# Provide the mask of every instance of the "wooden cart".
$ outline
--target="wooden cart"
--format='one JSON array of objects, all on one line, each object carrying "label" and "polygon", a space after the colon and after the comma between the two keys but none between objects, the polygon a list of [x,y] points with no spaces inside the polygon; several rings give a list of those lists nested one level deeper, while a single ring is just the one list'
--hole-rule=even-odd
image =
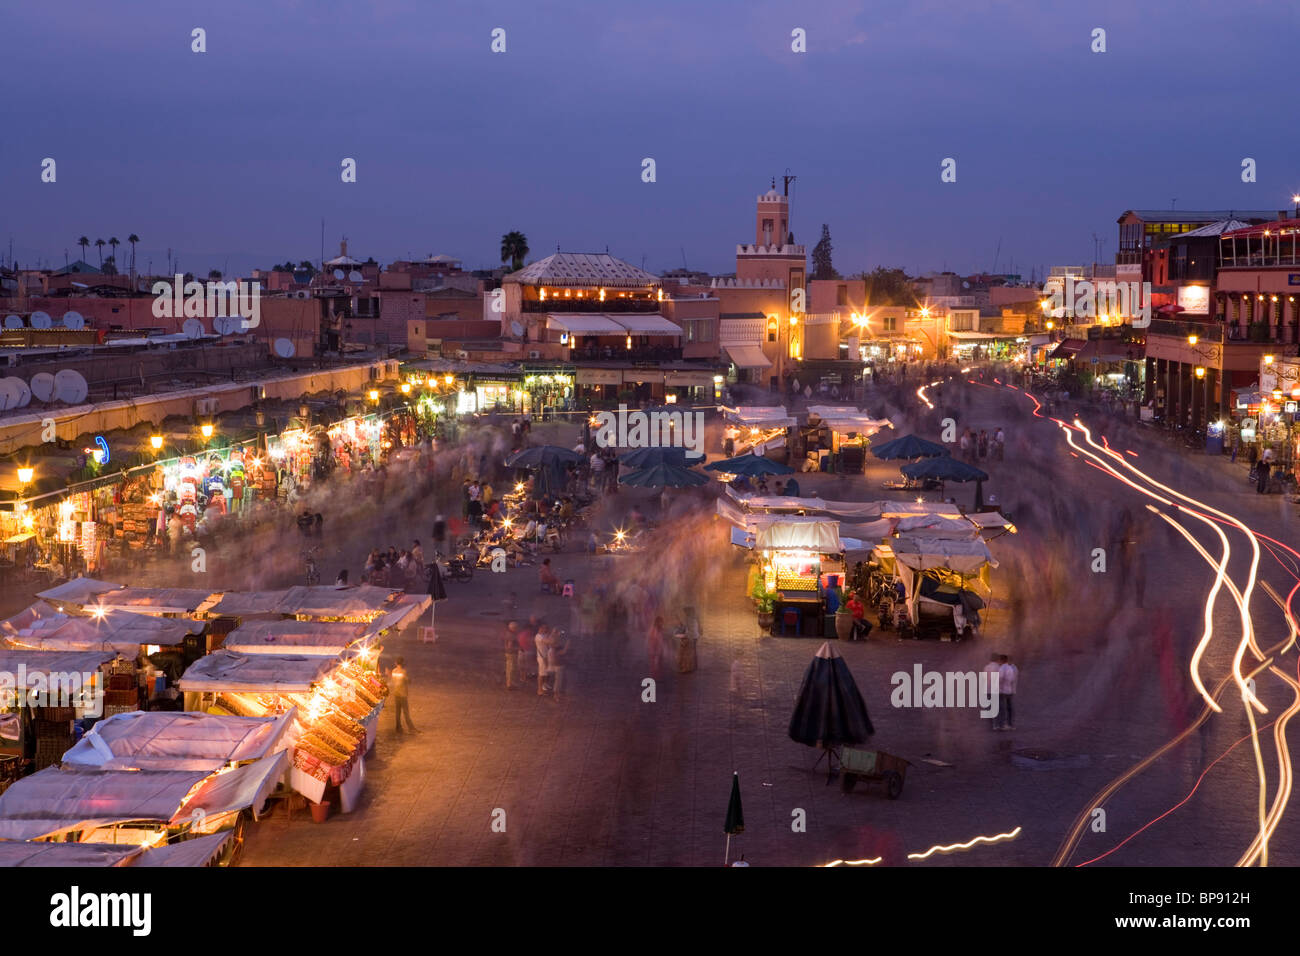
[{"label": "wooden cart", "polygon": [[884,782],[887,796],[891,799],[897,799],[901,794],[909,761],[877,750],[865,750],[844,746],[840,755],[841,790],[847,793],[852,791],[859,780]]}]

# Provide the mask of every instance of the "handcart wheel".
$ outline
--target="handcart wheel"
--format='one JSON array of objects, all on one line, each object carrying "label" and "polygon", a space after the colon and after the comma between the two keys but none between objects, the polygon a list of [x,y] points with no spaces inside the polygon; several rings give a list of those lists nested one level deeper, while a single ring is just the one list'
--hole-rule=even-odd
[{"label": "handcart wheel", "polygon": [[856,774],[842,770],[841,777],[841,790],[845,793],[849,793],[853,791],[855,787],[858,778]]},{"label": "handcart wheel", "polygon": [[895,771],[890,771],[885,774],[886,789],[889,799],[897,799],[901,794],[903,787],[903,779],[902,775]]}]

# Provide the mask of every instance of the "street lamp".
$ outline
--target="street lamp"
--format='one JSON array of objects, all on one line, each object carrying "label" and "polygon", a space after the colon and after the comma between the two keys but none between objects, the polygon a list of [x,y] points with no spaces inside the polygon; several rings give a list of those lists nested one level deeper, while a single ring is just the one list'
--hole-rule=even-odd
[{"label": "street lamp", "polygon": [[411,390],[411,385],[405,382],[401,384],[400,389],[403,394],[409,394]]},{"label": "street lamp", "polygon": [[1275,356],[1272,354],[1265,354],[1263,357],[1264,364],[1267,366],[1271,366],[1274,362]]},{"label": "street lamp", "polygon": [[20,485],[24,486],[31,483],[34,477],[34,468],[30,467],[19,467],[17,470],[17,475]]},{"label": "street lamp", "polygon": [[210,423],[205,423],[200,426],[200,432],[204,439],[210,439],[214,432],[214,426]]},{"label": "street lamp", "polygon": [[1196,346],[1199,340],[1197,334],[1190,334],[1187,339],[1189,346]]},{"label": "street lamp", "polygon": [[1295,205],[1295,218],[1300,220],[1300,194],[1292,196],[1292,200]]},{"label": "street lamp", "polygon": [[376,403],[379,399],[380,392],[376,389],[371,389],[368,393],[368,398],[372,401]]},{"label": "street lamp", "polygon": [[1054,323],[1051,319],[1046,322],[1046,329],[1051,332],[1054,328]]},{"label": "street lamp", "polygon": [[1206,368],[1202,366],[1197,366],[1195,369],[1195,374],[1196,378],[1201,379],[1205,378],[1206,372]]},{"label": "street lamp", "polygon": [[151,435],[149,440],[152,448],[155,452],[160,451],[163,445],[163,436],[159,435]]}]

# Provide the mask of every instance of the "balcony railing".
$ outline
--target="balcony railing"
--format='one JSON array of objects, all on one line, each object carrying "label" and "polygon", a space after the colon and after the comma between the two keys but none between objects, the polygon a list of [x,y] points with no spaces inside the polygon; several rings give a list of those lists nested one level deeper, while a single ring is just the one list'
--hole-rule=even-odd
[{"label": "balcony railing", "polygon": [[608,296],[603,302],[596,298],[549,298],[545,301],[527,299],[522,302],[522,312],[530,313],[657,313],[662,305],[656,300],[620,298],[616,296]]},{"label": "balcony railing", "polygon": [[570,350],[570,360],[575,361],[641,361],[654,362],[680,360],[683,356],[683,350],[678,348],[654,346],[636,347],[630,349],[606,346],[608,347],[582,348]]}]

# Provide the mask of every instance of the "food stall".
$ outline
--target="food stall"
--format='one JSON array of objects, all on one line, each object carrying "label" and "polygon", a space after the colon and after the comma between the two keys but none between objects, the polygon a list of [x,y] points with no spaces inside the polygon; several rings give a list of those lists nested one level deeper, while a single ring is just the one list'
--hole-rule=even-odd
[{"label": "food stall", "polygon": [[214,713],[253,717],[279,716],[296,707],[289,786],[319,806],[331,788],[336,788],[341,811],[350,812],[354,807],[365,779],[364,757],[373,743],[387,688],[371,668],[373,657],[366,653],[346,662],[324,656],[269,654],[240,654],[222,649],[194,663],[180,681],[188,711],[205,710]]},{"label": "food stall", "polygon": [[815,405],[808,408],[810,429],[817,433],[803,442],[811,467],[804,470],[829,471],[845,474],[861,474],[864,470],[869,439],[884,428],[893,427],[889,419],[875,420],[853,406],[837,406]]},{"label": "food stall", "polygon": [[0,647],[0,763],[0,777],[6,782],[17,777],[28,765],[39,769],[57,761],[72,744],[76,721],[88,715],[97,716],[102,705],[101,693],[118,655],[113,649],[73,651],[35,650]]},{"label": "food stall", "polygon": [[757,531],[754,548],[759,557],[759,573],[764,592],[772,596],[777,633],[785,633],[789,627],[802,636],[823,636],[827,589],[843,584],[845,569],[843,557],[844,547],[839,536],[837,521],[814,518],[786,518],[769,523]]},{"label": "food stall", "polygon": [[288,747],[287,739],[297,712],[291,709],[282,715],[259,718],[183,712],[140,712],[119,714],[99,722],[63,756],[63,764],[99,770],[170,770],[219,772],[262,759]]},{"label": "food stall", "polygon": [[722,411],[724,420],[727,424],[724,434],[724,450],[728,458],[748,451],[761,455],[785,446],[788,428],[797,425],[797,420],[782,406],[740,406],[733,408],[723,406]]}]

